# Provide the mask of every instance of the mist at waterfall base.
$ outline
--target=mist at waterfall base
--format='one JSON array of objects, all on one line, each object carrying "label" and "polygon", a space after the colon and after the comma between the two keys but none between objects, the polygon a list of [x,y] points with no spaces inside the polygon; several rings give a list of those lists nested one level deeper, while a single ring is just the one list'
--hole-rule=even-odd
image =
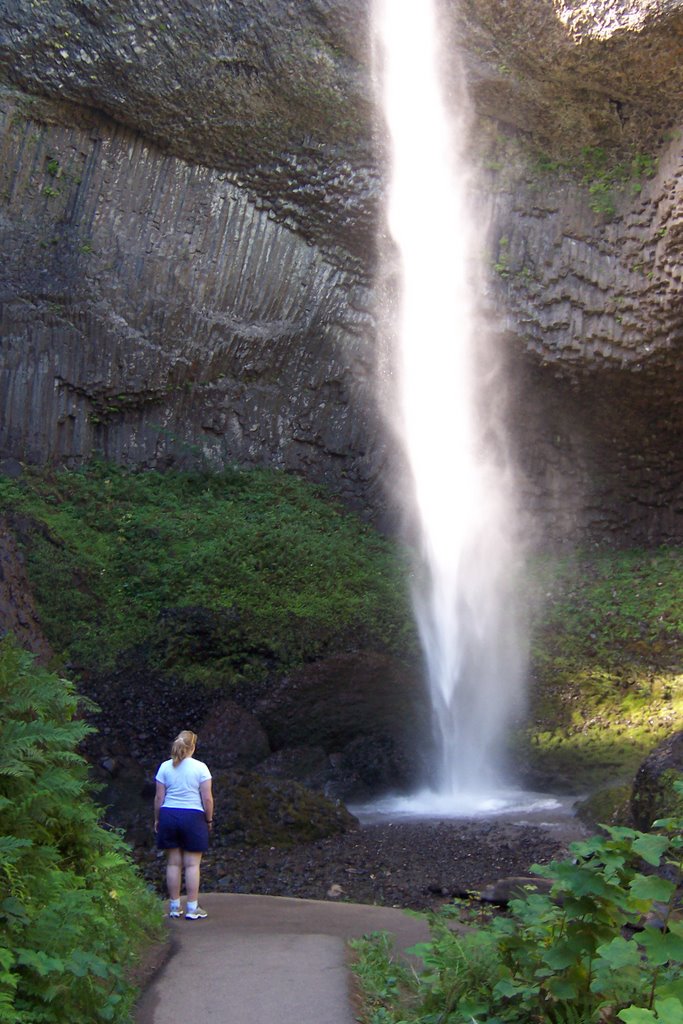
[{"label": "mist at waterfall base", "polygon": [[455,56],[449,53],[448,104],[439,72],[439,25],[433,0],[376,0],[374,17],[377,82],[390,148],[387,223],[391,241],[384,276],[399,280],[398,311],[389,327],[396,336],[391,374],[394,385],[387,404],[409,468],[406,492],[419,554],[414,574],[413,603],[422,646],[432,714],[428,784],[410,796],[393,796],[354,811],[362,816],[375,814],[468,817],[556,807],[557,800],[517,790],[505,770],[506,731],[523,709],[527,649],[520,623],[517,579],[520,557],[516,538],[514,488],[502,422],[503,390],[496,357],[478,307],[482,288],[480,238],[484,231],[478,215],[466,153],[468,122],[466,89],[454,73]]}]

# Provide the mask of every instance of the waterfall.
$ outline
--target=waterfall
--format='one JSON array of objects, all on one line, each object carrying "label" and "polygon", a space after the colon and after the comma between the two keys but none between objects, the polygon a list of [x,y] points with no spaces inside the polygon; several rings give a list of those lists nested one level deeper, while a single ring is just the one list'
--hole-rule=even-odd
[{"label": "waterfall", "polygon": [[392,242],[392,273],[400,280],[392,375],[395,384],[391,404],[409,468],[410,509],[419,537],[413,596],[433,714],[432,763],[428,788],[413,799],[414,806],[455,812],[485,806],[506,786],[504,755],[506,727],[522,703],[525,657],[518,627],[517,561],[513,485],[501,423],[503,399],[497,358],[479,308],[482,283],[480,245],[483,229],[474,196],[472,172],[467,159],[468,116],[465,83],[453,53],[448,55],[448,97],[440,72],[439,25],[434,0],[375,0],[375,42],[378,84],[389,144],[387,223]]}]

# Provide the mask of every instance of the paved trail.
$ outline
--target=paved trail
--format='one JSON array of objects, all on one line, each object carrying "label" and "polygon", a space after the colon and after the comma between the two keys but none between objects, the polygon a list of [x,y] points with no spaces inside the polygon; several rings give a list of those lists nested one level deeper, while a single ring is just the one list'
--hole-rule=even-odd
[{"label": "paved trail", "polygon": [[179,1021],[193,1021],[199,1024],[354,1024],[349,971],[347,967],[347,939],[382,929],[394,933],[398,950],[429,937],[425,922],[390,908],[265,896],[214,893],[202,896],[201,903],[210,916],[202,921],[170,920],[172,952],[169,960],[143,993],[135,1016],[136,1024],[175,1024]]}]

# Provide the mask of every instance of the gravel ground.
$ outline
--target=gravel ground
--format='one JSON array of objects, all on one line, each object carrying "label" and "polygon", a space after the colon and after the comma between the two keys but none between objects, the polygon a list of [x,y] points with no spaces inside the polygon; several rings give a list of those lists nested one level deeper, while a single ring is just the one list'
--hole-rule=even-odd
[{"label": "gravel ground", "polygon": [[[334,899],[418,909],[435,908],[452,896],[463,895],[502,878],[527,874],[532,863],[545,863],[566,853],[567,844],[581,834],[580,826],[574,820],[562,828],[485,821],[411,822],[366,825],[346,834],[287,849],[230,847],[212,849],[202,860],[202,890],[290,896],[317,899]],[[144,873],[163,892],[163,859],[151,850],[142,855]]]}]

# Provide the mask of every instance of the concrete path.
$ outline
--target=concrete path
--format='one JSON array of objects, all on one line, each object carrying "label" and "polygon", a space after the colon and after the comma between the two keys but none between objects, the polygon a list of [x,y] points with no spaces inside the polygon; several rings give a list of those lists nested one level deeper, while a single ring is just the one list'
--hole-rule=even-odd
[{"label": "concrete path", "polygon": [[168,961],[143,993],[135,1014],[136,1024],[176,1024],[180,1021],[193,1021],[199,1024],[354,1024],[351,979],[347,966],[347,939],[383,929],[396,936],[396,948],[402,950],[429,937],[425,921],[390,908],[264,896],[229,894],[206,894],[199,901],[210,916],[201,921],[169,920],[172,950]]}]

